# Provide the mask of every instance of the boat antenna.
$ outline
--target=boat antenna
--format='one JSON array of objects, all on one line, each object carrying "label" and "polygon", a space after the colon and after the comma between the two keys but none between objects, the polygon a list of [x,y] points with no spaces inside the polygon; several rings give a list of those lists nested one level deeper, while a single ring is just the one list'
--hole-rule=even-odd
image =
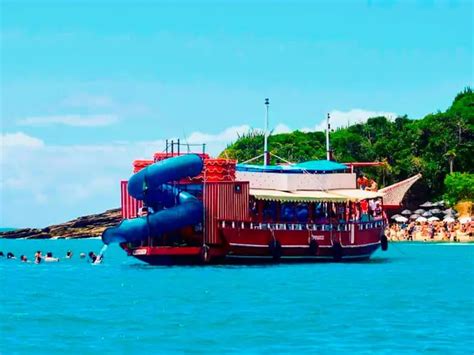
[{"label": "boat antenna", "polygon": [[331,160],[330,142],[330,115],[328,112],[327,116],[327,120],[326,137],[326,144],[327,160]]},{"label": "boat antenna", "polygon": [[269,100],[267,97],[265,100],[266,113],[265,118],[264,143],[264,166],[267,166],[269,162],[268,145],[268,135],[269,115]]}]

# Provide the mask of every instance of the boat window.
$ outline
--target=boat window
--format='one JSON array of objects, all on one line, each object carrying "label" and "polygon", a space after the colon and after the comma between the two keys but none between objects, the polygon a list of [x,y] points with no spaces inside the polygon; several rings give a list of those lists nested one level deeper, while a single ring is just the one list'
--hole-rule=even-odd
[{"label": "boat window", "polygon": [[276,202],[272,201],[265,201],[263,209],[263,212],[264,220],[275,221],[276,217]]},{"label": "boat window", "polygon": [[294,220],[295,218],[295,209],[293,204],[289,203],[283,203],[281,207],[280,218],[282,221],[286,221],[289,222]]},{"label": "boat window", "polygon": [[301,203],[296,206],[296,217],[298,222],[303,223],[307,223],[309,214],[308,205],[305,203]]}]

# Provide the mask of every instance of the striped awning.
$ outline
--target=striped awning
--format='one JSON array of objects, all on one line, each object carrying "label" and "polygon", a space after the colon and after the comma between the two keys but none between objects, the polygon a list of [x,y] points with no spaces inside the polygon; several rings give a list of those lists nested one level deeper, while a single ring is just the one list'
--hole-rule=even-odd
[{"label": "striped awning", "polygon": [[273,201],[302,202],[325,201],[343,202],[346,201],[359,201],[365,199],[371,199],[381,197],[382,195],[376,192],[366,191],[354,189],[348,189],[321,191],[317,190],[305,191],[300,190],[291,192],[287,191],[272,190],[266,189],[250,189],[250,195],[258,200]]}]

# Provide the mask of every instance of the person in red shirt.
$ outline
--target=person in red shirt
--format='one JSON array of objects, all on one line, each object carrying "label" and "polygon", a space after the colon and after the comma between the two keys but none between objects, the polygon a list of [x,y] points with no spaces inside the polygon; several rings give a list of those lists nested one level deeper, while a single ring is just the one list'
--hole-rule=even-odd
[{"label": "person in red shirt", "polygon": [[367,200],[362,200],[361,202],[360,200],[361,216],[361,220],[362,222],[366,222],[369,221],[368,214],[369,204]]}]

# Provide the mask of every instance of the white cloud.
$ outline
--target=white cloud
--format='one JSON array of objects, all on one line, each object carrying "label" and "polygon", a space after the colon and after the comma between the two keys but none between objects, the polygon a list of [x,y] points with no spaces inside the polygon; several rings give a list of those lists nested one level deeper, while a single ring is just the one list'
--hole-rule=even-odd
[{"label": "white cloud", "polygon": [[[394,119],[398,114],[392,112],[378,111],[374,111],[359,109],[353,109],[348,111],[344,111],[334,110],[330,112],[330,119],[331,129],[335,129],[358,123],[362,123],[366,122],[368,118],[382,116],[384,116],[390,119]],[[307,128],[301,129],[304,131],[308,131],[312,130],[317,131],[325,131],[326,127],[326,121],[324,120],[315,126],[313,129]]]},{"label": "white cloud", "polygon": [[8,133],[0,135],[0,146],[2,149],[8,147],[14,147],[35,148],[40,148],[44,146],[44,142],[40,139],[30,136],[22,132],[15,133]]},{"label": "white cloud", "polygon": [[61,104],[66,107],[77,108],[94,108],[92,109],[101,108],[112,108],[115,104],[114,102],[109,96],[93,95],[85,93],[81,93],[83,94],[78,94],[68,97],[63,100]]},{"label": "white cloud", "polygon": [[280,123],[272,130],[272,134],[276,134],[291,133],[292,131],[287,125]]},{"label": "white cloud", "polygon": [[97,115],[65,115],[43,116],[29,117],[19,120],[18,123],[19,125],[28,126],[39,126],[62,125],[72,126],[79,127],[93,127],[108,126],[113,124],[118,121],[118,116],[111,114],[101,114]]},{"label": "white cloud", "polygon": [[241,135],[247,132],[251,129],[249,125],[242,125],[240,126],[232,126],[216,134],[211,134],[199,132],[194,132],[189,135],[186,140],[189,144],[204,143],[213,142],[228,143],[233,140],[237,139],[239,135]]}]

